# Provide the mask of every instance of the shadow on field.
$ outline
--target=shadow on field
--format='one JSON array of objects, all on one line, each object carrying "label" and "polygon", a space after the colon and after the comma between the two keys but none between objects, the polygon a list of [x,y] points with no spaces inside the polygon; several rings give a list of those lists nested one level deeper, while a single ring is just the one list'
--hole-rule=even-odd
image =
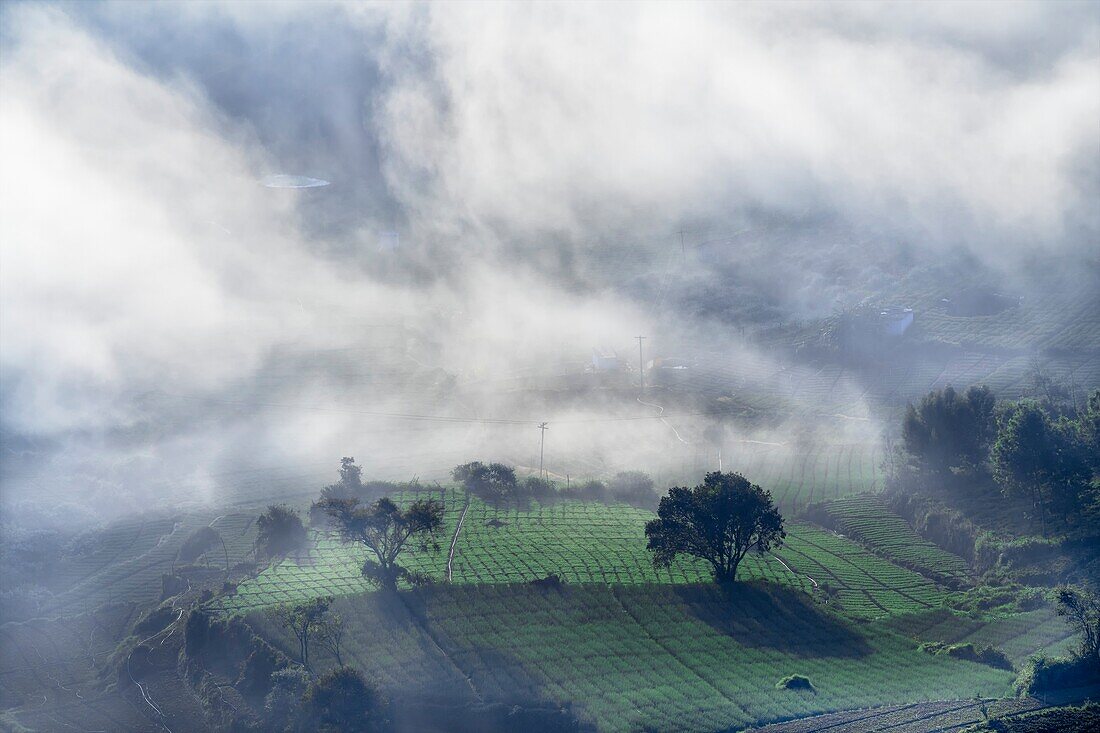
[{"label": "shadow on field", "polygon": [[762,583],[733,583],[724,585],[678,586],[670,591],[688,615],[744,646],[769,648],[805,657],[830,657],[859,658],[870,654],[872,650],[861,633],[842,619],[822,611],[802,594]]}]

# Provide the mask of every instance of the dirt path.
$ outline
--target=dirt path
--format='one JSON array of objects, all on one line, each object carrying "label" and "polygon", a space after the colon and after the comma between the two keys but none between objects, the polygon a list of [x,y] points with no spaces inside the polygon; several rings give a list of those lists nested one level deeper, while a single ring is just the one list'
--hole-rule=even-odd
[{"label": "dirt path", "polygon": [[469,494],[467,494],[466,499],[461,516],[457,524],[455,532],[450,545],[447,564],[447,581],[452,582],[452,570],[454,553],[464,520],[467,514],[470,504]]}]

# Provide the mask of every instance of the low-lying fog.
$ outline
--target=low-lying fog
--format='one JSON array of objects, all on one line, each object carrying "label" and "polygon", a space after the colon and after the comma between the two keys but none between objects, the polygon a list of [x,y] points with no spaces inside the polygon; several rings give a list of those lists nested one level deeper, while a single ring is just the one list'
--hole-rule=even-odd
[{"label": "low-lying fog", "polygon": [[[332,479],[340,456],[354,455],[372,477],[436,480],[461,461],[487,457],[537,467],[544,420],[546,466],[558,477],[642,467],[667,481],[718,463],[720,452],[751,441],[791,452],[813,442],[847,444],[879,441],[890,409],[856,372],[835,380],[827,399],[798,389],[812,368],[760,335],[779,324],[826,318],[919,266],[956,260],[1015,291],[1030,292],[1029,274],[1071,278],[1098,252],[1100,161],[1096,128],[1100,57],[1097,4],[1005,4],[978,24],[951,5],[639,5],[308,4],[95,4],[6,4],[0,11],[0,415],[4,515],[101,519],[166,503],[230,501],[312,491]],[[638,398],[638,336],[644,336],[642,362],[662,360],[668,380],[691,374],[686,388],[655,384]],[[739,392],[770,388],[778,397],[770,410],[745,410]],[[594,352],[616,356],[616,369],[598,371]]]}]

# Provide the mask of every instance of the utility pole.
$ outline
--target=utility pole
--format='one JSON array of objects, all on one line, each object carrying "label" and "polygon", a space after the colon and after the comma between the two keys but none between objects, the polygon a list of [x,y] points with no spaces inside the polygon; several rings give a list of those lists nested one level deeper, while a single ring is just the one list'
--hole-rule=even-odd
[{"label": "utility pole", "polygon": [[644,393],[645,384],[644,381],[644,373],[643,348],[643,340],[648,337],[639,335],[635,337],[639,342],[639,365],[640,387],[640,392]]},{"label": "utility pole", "polygon": [[686,249],[684,237],[684,232],[681,228],[679,231],[682,251],[682,257],[686,259]]},{"label": "utility pole", "polygon": [[543,422],[537,425],[541,432],[540,445],[540,478],[545,478],[544,473],[544,453],[545,433],[548,428],[548,422]]}]

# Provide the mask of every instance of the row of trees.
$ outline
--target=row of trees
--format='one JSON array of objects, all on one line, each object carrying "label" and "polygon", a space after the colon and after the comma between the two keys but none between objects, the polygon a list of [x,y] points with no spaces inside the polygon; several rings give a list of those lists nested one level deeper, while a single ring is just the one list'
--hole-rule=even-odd
[{"label": "row of trees", "polygon": [[1045,397],[998,403],[988,387],[972,387],[962,394],[950,387],[927,394],[918,405],[909,405],[902,426],[905,462],[898,467],[896,479],[912,481],[921,486],[942,486],[958,491],[992,487],[1006,495],[1027,498],[1042,529],[1045,534],[1051,517],[1056,517],[1067,523],[1073,516],[1086,517],[1100,513],[1100,390],[1091,393],[1083,410],[1068,409]]},{"label": "row of trees", "polygon": [[609,481],[593,480],[569,483],[565,486],[551,480],[533,476],[518,480],[514,468],[500,463],[475,461],[454,467],[451,477],[472,494],[492,505],[521,504],[532,500],[544,502],[555,499],[575,499],[580,500],[625,503],[637,506],[652,507],[658,499],[654,481],[647,473],[640,471],[626,471],[617,473]]}]

